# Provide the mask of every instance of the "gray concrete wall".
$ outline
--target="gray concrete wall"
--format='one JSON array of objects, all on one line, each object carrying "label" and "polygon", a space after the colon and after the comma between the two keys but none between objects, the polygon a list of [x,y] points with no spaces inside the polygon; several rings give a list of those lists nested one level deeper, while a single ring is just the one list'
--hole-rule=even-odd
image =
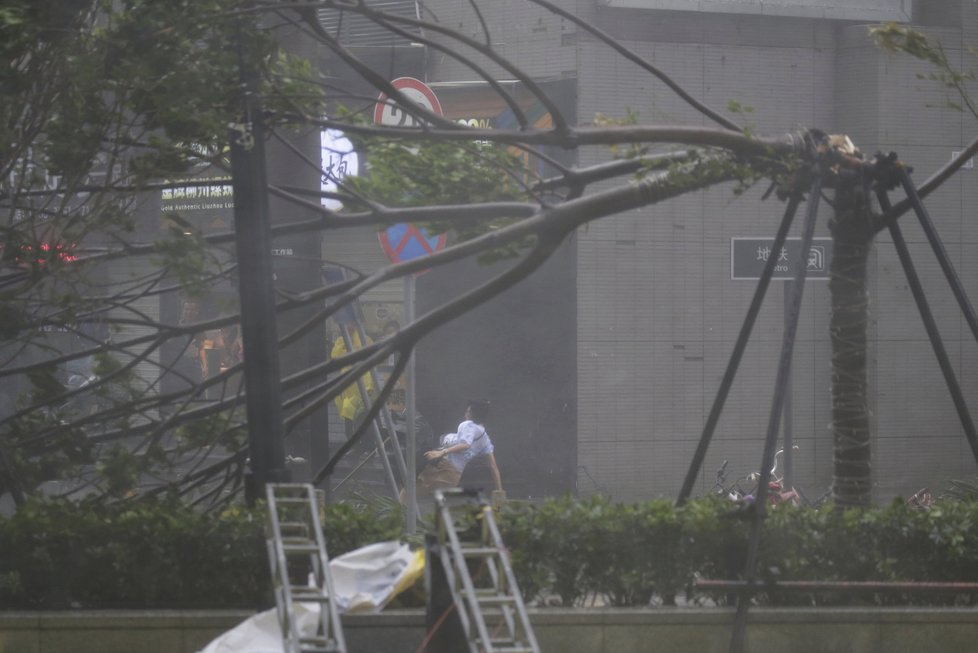
[{"label": "gray concrete wall", "polygon": [[[755,609],[750,612],[746,652],[790,651],[794,653],[920,653],[956,653],[972,650],[978,638],[978,621],[974,610],[954,609]],[[82,611],[63,613],[0,612],[0,653],[194,653],[250,615],[246,612],[226,611],[94,612]],[[729,609],[544,609],[529,612],[542,652],[587,653],[662,653],[680,651],[703,653],[725,653],[728,649],[734,613]],[[422,611],[395,611],[377,615],[357,615],[344,617],[344,633],[350,653],[410,653],[417,650],[424,637],[425,620]]]},{"label": "gray concrete wall", "polygon": [[[577,30],[573,24],[523,0],[496,0],[486,3],[477,3],[482,21],[469,3],[452,0],[432,0],[424,3],[429,20],[436,16],[439,23],[456,30],[472,40],[485,44],[486,34],[482,20],[490,33],[490,44],[511,62],[515,63],[524,73],[538,79],[549,79],[574,76],[576,72],[575,51],[572,44]],[[432,51],[428,61],[426,82],[467,81],[482,79],[463,62],[446,53]],[[435,33],[429,35],[479,65],[500,80],[510,80],[515,78],[514,74],[473,49]],[[558,0],[554,3],[575,12],[578,5],[590,6],[589,0]]]},{"label": "gray concrete wall", "polygon": [[[624,501],[676,494],[709,411],[755,285],[729,279],[729,241],[732,236],[773,236],[783,208],[778,201],[761,202],[756,189],[736,198],[728,186],[595,223],[579,236],[579,464],[588,469],[581,491],[602,491]],[[768,135],[806,126],[850,134],[864,152],[895,151],[913,167],[919,184],[975,136],[978,120],[940,107],[942,96],[933,83],[916,77],[930,69],[910,58],[878,52],[867,34],[867,25],[818,20],[607,9],[596,15],[600,26],[668,74],[699,99],[722,111],[731,99],[756,110],[732,118]],[[975,464],[889,238],[883,234],[871,261],[871,409],[873,417],[875,498],[882,502],[925,485],[940,488],[950,479],[974,475]],[[783,283],[771,289],[706,460],[698,491],[708,491],[721,460],[730,459],[729,473],[740,475],[757,469],[770,406],[783,325]],[[832,463],[827,284],[815,281],[807,286],[794,358],[793,406],[797,483],[811,495],[820,495],[831,483]],[[634,110],[641,121],[662,124],[707,124],[663,85],[591,39],[578,38],[580,122],[600,112],[617,117]],[[972,411],[978,410],[975,344],[918,227],[906,219],[904,230]],[[978,187],[968,169],[926,202],[970,296],[978,296],[974,209]],[[943,41],[953,62],[974,68],[976,60],[963,54],[965,44],[978,42],[972,3],[949,3],[960,10],[960,26],[927,27],[929,34]],[[582,165],[606,159],[609,153],[597,149],[581,154]],[[826,236],[829,209],[823,204],[815,236]]]},{"label": "gray concrete wall", "polygon": [[[730,280],[730,238],[773,236],[784,206],[776,200],[761,201],[762,187],[736,197],[730,185],[590,224],[576,234],[577,491],[584,496],[597,491],[625,501],[675,495],[684,477],[754,290],[753,282]],[[916,77],[929,69],[908,57],[880,53],[867,35],[867,25],[851,21],[708,11],[710,3],[697,3],[697,11],[653,10],[591,0],[563,0],[559,3],[665,71],[697,98],[724,112],[730,100],[755,109],[734,119],[767,135],[811,127],[849,134],[865,152],[895,151],[914,167],[918,184],[973,138],[978,119],[936,107],[943,99],[933,83]],[[870,384],[877,502],[974,474],[975,466],[891,244],[884,233],[871,259]],[[660,82],[569,22],[516,0],[486,3],[484,18],[500,51],[538,79],[576,78],[578,124],[590,123],[598,112],[618,118],[633,110],[643,123],[697,125],[708,124]],[[785,283],[773,283],[705,463],[697,493],[710,490],[715,469],[726,459],[730,475],[741,476],[757,469],[769,413],[783,327]],[[795,483],[816,497],[831,483],[829,299],[826,282],[812,282],[806,288],[794,359],[792,417],[798,446]],[[978,297],[978,224],[972,218],[978,197],[977,168],[964,171],[926,201],[958,271],[972,297]],[[918,229],[909,218],[903,227],[973,413],[978,411],[978,350]],[[945,0],[915,4],[915,16],[963,67],[978,65],[965,47],[978,44],[978,5],[971,1]],[[484,36],[480,22],[467,4],[443,0],[429,5],[443,23],[477,40]],[[431,81],[470,80],[474,75],[445,55],[430,56],[426,76]],[[578,155],[582,167],[611,158],[606,148],[584,148]],[[827,236],[828,207],[823,205],[815,236]],[[532,422],[533,413],[512,417]],[[501,79],[510,74],[492,67]]]},{"label": "gray concrete wall", "polygon": [[[676,493],[681,484],[754,289],[753,282],[730,280],[730,238],[736,236],[773,237],[784,207],[777,201],[760,202],[762,187],[737,197],[729,185],[592,224],[579,238],[579,367],[579,462],[589,468],[598,488],[626,501]],[[806,126],[834,127],[835,32],[830,25],[812,21],[750,17],[609,12],[601,18],[605,29],[630,38],[622,43],[654,63],[709,106],[723,111],[731,100],[754,108],[754,112],[732,117],[746,126],[775,134]],[[710,488],[714,470],[727,458],[731,474],[743,475],[757,468],[773,389],[782,331],[784,283],[772,286],[707,458],[699,491]],[[814,282],[807,287],[795,357],[794,418],[796,440],[803,450],[795,460],[801,486],[815,489],[828,485],[831,457],[825,442],[828,402],[827,284]],[[622,116],[628,108],[639,113],[640,120],[664,124],[707,124],[702,118],[660,83],[592,41],[586,41],[579,81],[582,122],[597,112]],[[587,155],[591,164],[609,155],[596,149]],[[815,235],[828,236],[824,220]]]}]

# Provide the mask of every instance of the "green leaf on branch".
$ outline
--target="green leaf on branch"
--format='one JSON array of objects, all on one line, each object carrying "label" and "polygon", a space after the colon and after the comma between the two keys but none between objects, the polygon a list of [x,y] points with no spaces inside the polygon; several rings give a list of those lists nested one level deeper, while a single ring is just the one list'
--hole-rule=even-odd
[{"label": "green leaf on branch", "polygon": [[[528,162],[516,152],[499,146],[477,143],[438,142],[406,143],[398,141],[367,141],[356,145],[357,150],[363,153],[367,161],[365,172],[361,176],[344,178],[343,186],[355,197],[349,204],[350,210],[365,210],[374,203],[390,207],[431,206],[528,199],[526,187],[530,182]],[[502,218],[490,221],[453,221],[449,223],[428,222],[424,225],[433,234],[448,232],[459,241],[465,241],[511,223],[514,220]],[[530,242],[520,242],[495,249],[479,258],[483,262],[513,256],[526,247]]]},{"label": "green leaf on branch", "polygon": [[[967,111],[978,118],[978,99],[967,85],[975,80],[975,72],[967,70],[959,70],[954,66],[940,42],[931,42],[925,34],[908,26],[892,23],[887,23],[881,26],[873,26],[868,29],[878,47],[886,51],[908,55],[932,65],[937,70],[926,75],[926,79],[936,82],[946,89],[949,95],[945,97],[944,106],[959,112]],[[976,51],[969,47],[968,52],[973,55]],[[918,78],[924,77],[918,73]]]}]

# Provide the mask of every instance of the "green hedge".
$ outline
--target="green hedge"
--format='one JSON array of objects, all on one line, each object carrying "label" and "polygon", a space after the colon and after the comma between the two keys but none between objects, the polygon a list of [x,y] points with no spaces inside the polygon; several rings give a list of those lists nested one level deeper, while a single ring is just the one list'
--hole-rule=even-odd
[{"label": "green hedge", "polygon": [[[0,609],[129,608],[263,608],[272,605],[263,535],[264,515],[260,509],[233,508],[219,514],[202,514],[180,503],[167,501],[116,505],[35,501],[0,522]],[[696,603],[729,604],[727,594],[693,592],[694,578],[735,579],[742,575],[750,522],[726,501],[702,498],[677,509],[669,500],[617,505],[599,497],[581,501],[563,497],[535,505],[512,503],[498,518],[521,588],[529,602],[570,606],[671,604],[678,599]],[[764,526],[758,569],[760,580],[939,581],[978,582],[978,502],[947,502],[925,512],[898,503],[879,509],[844,512],[780,507],[772,511]],[[400,516],[374,507],[339,504],[327,508],[326,533],[330,555],[335,556],[368,543],[398,538]],[[975,605],[975,595],[809,594],[764,592],[755,597],[758,603],[773,605],[946,604]]]},{"label": "green hedge", "polygon": [[[724,499],[699,499],[677,509],[667,500],[615,505],[601,498],[579,501],[566,498],[549,501],[540,507],[511,508],[500,522],[504,539],[512,552],[513,566],[527,601],[565,606],[674,604],[677,595],[693,603],[729,604],[733,598],[724,593],[694,592],[692,586],[696,578],[731,580],[743,577],[751,512],[735,509]],[[770,511],[762,532],[757,575],[759,581],[812,580],[835,581],[943,581],[978,582],[978,502],[946,502],[924,512],[897,502],[884,508],[838,512],[828,507],[819,510],[781,506]],[[756,602],[771,605],[864,605],[869,604],[976,605],[976,595],[918,594],[909,595],[773,592],[758,593]]]},{"label": "green hedge", "polygon": [[[32,501],[0,524],[0,609],[133,608],[264,608],[273,605],[264,535],[264,511],[234,507],[218,514],[200,513],[175,500],[109,505],[88,502]],[[341,503],[327,508],[327,548],[333,556],[372,542],[398,538],[401,519],[395,514],[380,518],[368,510]]]}]

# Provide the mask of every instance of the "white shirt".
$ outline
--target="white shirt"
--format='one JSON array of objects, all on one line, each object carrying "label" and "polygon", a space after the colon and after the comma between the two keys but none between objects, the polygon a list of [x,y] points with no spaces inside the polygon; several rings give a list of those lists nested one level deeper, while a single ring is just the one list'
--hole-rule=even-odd
[{"label": "white shirt", "polygon": [[461,473],[471,460],[479,456],[493,453],[494,447],[484,427],[470,420],[466,420],[459,424],[457,432],[443,435],[441,439],[441,447],[449,447],[464,442],[470,446],[465,451],[448,453],[445,458]]}]

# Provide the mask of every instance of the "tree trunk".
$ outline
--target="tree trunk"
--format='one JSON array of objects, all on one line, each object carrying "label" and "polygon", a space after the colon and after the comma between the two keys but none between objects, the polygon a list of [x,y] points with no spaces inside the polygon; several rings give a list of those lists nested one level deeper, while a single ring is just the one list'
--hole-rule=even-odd
[{"label": "tree trunk", "polygon": [[872,222],[866,191],[857,184],[837,189],[835,213],[830,223],[834,246],[829,287],[831,296],[830,336],[832,345],[832,424],[834,443],[833,501],[839,509],[871,504],[871,450],[867,379],[867,326],[868,322],[867,263],[873,235]]}]

